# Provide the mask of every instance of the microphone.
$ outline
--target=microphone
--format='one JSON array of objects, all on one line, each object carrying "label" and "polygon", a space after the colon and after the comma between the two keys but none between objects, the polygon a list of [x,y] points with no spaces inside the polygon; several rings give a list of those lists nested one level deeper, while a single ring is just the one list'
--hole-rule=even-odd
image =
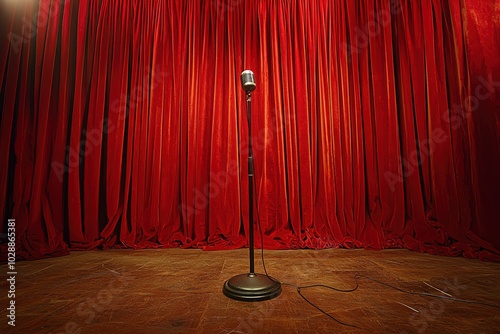
[{"label": "microphone", "polygon": [[256,89],[256,85],[254,77],[254,73],[250,70],[244,70],[241,74],[241,81],[244,92],[245,91],[246,91],[248,95],[249,93]]},{"label": "microphone", "polygon": [[[224,295],[228,297],[236,300],[252,302],[272,299],[280,295],[282,291],[281,283],[277,280],[265,274],[261,274],[255,273],[254,256],[254,207],[253,194],[254,176],[251,128],[251,93],[256,87],[253,71],[246,70],[241,73],[241,82],[243,90],[246,92],[247,118],[248,124],[248,139],[247,143],[248,155],[248,182],[250,186],[248,188],[248,201],[249,241],[249,256],[250,268],[249,272],[234,276],[225,282],[223,288]],[[242,173],[242,168],[239,172]]]}]

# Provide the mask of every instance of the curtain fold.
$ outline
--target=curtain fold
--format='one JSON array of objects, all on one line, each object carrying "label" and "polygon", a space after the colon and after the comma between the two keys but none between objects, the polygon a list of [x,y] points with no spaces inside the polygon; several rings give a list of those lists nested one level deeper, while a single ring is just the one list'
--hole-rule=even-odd
[{"label": "curtain fold", "polygon": [[[8,218],[16,218],[17,254],[26,260],[63,255],[72,250],[119,248],[193,247],[212,250],[248,247],[248,131],[245,96],[238,77],[245,68],[254,71],[258,89],[252,94],[252,141],[255,165],[256,243],[261,248],[260,228],[266,249],[361,247],[369,249],[404,248],[421,252],[500,261],[500,245],[498,197],[500,186],[500,105],[499,10],[494,2],[431,0],[414,1],[348,0],[175,1],[171,0],[40,0],[2,3],[0,30],[0,152],[0,215],[4,234]],[[7,250],[5,242],[0,247],[3,259]]]}]

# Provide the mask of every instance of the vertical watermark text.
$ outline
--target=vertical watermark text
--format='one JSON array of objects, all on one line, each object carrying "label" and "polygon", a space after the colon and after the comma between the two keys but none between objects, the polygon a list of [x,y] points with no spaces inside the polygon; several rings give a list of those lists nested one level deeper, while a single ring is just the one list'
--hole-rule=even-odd
[{"label": "vertical watermark text", "polygon": [[7,318],[8,318],[7,322],[9,326],[15,326],[16,316],[16,303],[15,299],[16,287],[16,277],[17,273],[16,268],[16,224],[15,219],[9,219],[8,222],[7,234],[8,244],[8,252],[7,256],[8,261],[7,266],[8,297]]}]

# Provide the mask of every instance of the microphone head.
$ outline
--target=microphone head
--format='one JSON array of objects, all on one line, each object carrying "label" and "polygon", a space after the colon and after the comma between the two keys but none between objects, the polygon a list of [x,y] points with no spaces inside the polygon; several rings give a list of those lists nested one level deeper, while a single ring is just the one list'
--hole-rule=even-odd
[{"label": "microphone head", "polygon": [[254,73],[250,70],[244,70],[241,74],[241,81],[243,89],[248,93],[249,93],[256,89],[256,85],[254,77]]}]

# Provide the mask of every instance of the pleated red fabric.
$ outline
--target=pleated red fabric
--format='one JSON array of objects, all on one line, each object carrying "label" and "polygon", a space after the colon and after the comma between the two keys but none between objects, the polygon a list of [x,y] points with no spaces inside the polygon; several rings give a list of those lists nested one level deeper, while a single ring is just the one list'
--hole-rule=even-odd
[{"label": "pleated red fabric", "polygon": [[[252,94],[252,141],[255,159],[255,214],[263,233],[264,246],[269,249],[326,248],[334,247],[375,249],[404,248],[419,252],[500,261],[500,114],[500,8],[495,1],[401,0],[259,0],[178,1],[174,0],[43,0],[33,1],[3,1],[0,17],[0,161],[0,216],[5,234],[9,217],[16,220],[17,253],[20,258],[33,259],[67,254],[71,250],[123,248],[192,247],[208,250],[231,249],[248,246],[248,132],[245,97],[238,78],[243,69],[254,71],[258,89]],[[6,255],[7,243],[0,244],[3,259]]]}]

